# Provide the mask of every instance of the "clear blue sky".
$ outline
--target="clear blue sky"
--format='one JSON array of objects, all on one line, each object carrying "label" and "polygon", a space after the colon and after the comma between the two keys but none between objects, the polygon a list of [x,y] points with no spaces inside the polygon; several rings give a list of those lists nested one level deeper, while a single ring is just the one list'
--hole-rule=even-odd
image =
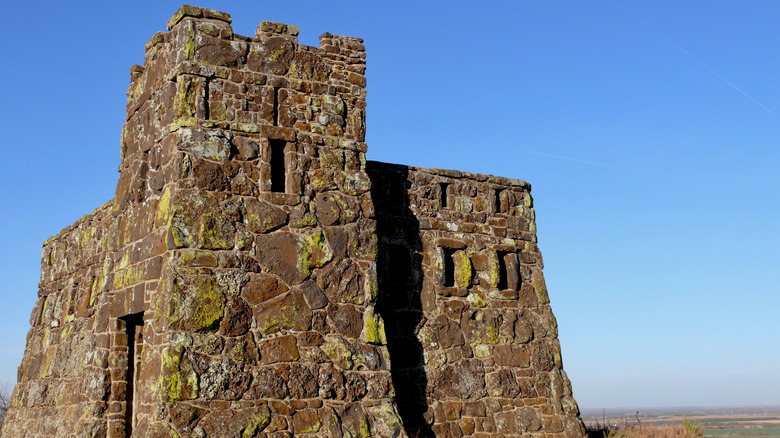
[{"label": "clear blue sky", "polygon": [[[564,363],[581,407],[780,404],[780,53],[780,1],[598,1],[567,2],[398,2],[204,1],[200,4],[231,13],[236,33],[251,36],[262,19],[299,25],[302,44],[317,45],[317,35],[328,32],[365,38],[368,54],[368,158],[421,166],[452,168],[522,178],[533,184],[539,236],[553,308],[559,321]],[[0,165],[0,279],[0,379],[14,382],[37,289],[41,242],[114,196],[130,65],[142,62],[144,43],[164,25],[180,4],[169,1],[98,2],[24,1],[5,1],[0,22],[0,143],[3,159]]]}]

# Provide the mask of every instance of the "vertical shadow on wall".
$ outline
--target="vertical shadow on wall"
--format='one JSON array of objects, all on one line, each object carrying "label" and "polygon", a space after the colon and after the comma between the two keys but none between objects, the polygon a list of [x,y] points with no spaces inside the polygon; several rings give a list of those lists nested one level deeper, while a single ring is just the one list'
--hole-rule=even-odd
[{"label": "vertical shadow on wall", "polygon": [[379,240],[377,264],[379,291],[377,302],[377,311],[384,320],[391,363],[391,373],[396,395],[397,406],[406,431],[412,437],[434,437],[433,432],[423,416],[427,410],[426,395],[427,377],[425,371],[422,345],[415,335],[416,330],[423,317],[421,300],[422,280],[422,246],[418,221],[409,207],[409,196],[408,167],[374,162],[367,162],[367,171],[372,181],[372,198],[376,209],[377,231]]}]

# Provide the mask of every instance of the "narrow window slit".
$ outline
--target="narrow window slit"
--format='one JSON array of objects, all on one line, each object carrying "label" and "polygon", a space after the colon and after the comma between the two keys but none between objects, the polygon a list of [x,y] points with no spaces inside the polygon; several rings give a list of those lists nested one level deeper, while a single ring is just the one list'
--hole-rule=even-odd
[{"label": "narrow window slit", "polygon": [[273,124],[278,127],[279,107],[279,88],[274,86],[273,91]]},{"label": "narrow window slit", "polygon": [[447,183],[440,183],[440,200],[441,208],[448,208],[448,195],[447,191],[449,184]]},{"label": "narrow window slit", "polygon": [[282,193],[286,191],[286,175],[285,154],[286,142],[282,140],[274,139],[269,140],[271,152],[270,164],[271,172],[271,191]]},{"label": "narrow window slit", "polygon": [[204,97],[203,102],[204,110],[204,119],[209,121],[210,117],[209,99],[210,95],[209,86],[209,82],[207,81],[206,80],[204,87]]},{"label": "narrow window slit", "polygon": [[506,256],[510,254],[509,252],[501,251],[497,251],[498,262],[499,274],[498,289],[504,290],[509,288],[508,281],[508,271],[506,261]]},{"label": "narrow window slit", "polygon": [[455,287],[455,270],[454,255],[456,251],[455,249],[443,248],[444,264],[443,282],[443,286],[448,287]]},{"label": "narrow window slit", "polygon": [[501,195],[502,191],[501,189],[496,189],[494,190],[495,202],[495,213],[502,213]]},{"label": "narrow window slit", "polygon": [[132,436],[135,420],[136,404],[137,402],[134,391],[137,384],[138,369],[140,364],[143,350],[143,313],[139,313],[123,317],[127,339],[127,363],[126,386],[125,425],[125,436],[129,437]]}]

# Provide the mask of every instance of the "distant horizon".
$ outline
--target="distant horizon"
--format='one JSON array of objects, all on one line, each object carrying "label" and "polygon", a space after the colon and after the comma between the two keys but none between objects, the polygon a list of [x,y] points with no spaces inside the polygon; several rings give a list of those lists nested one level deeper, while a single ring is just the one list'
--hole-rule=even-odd
[{"label": "distant horizon", "polygon": [[718,409],[755,409],[768,408],[780,410],[780,404],[760,405],[727,405],[709,406],[705,405],[677,406],[630,406],[614,407],[596,408],[580,407],[581,414],[584,415],[586,411],[596,413],[596,412],[600,413],[604,410],[608,411],[616,411],[641,410],[655,410],[666,410],[689,409],[705,409],[709,410]]}]

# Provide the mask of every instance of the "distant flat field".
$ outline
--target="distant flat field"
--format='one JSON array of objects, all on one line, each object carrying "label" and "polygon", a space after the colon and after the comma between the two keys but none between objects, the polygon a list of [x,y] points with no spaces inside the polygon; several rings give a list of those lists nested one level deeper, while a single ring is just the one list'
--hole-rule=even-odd
[{"label": "distant flat field", "polygon": [[723,438],[721,437],[750,438],[780,438],[780,428],[735,428],[731,429],[706,429],[705,436]]},{"label": "distant flat field", "polygon": [[583,409],[582,417],[587,425],[604,424],[619,425],[640,423],[649,424],[670,424],[681,422],[685,418],[701,423],[707,437],[722,438],[780,438],[780,406],[745,406],[741,407],[717,407],[709,408],[697,407],[675,408],[628,408],[603,410]]}]

